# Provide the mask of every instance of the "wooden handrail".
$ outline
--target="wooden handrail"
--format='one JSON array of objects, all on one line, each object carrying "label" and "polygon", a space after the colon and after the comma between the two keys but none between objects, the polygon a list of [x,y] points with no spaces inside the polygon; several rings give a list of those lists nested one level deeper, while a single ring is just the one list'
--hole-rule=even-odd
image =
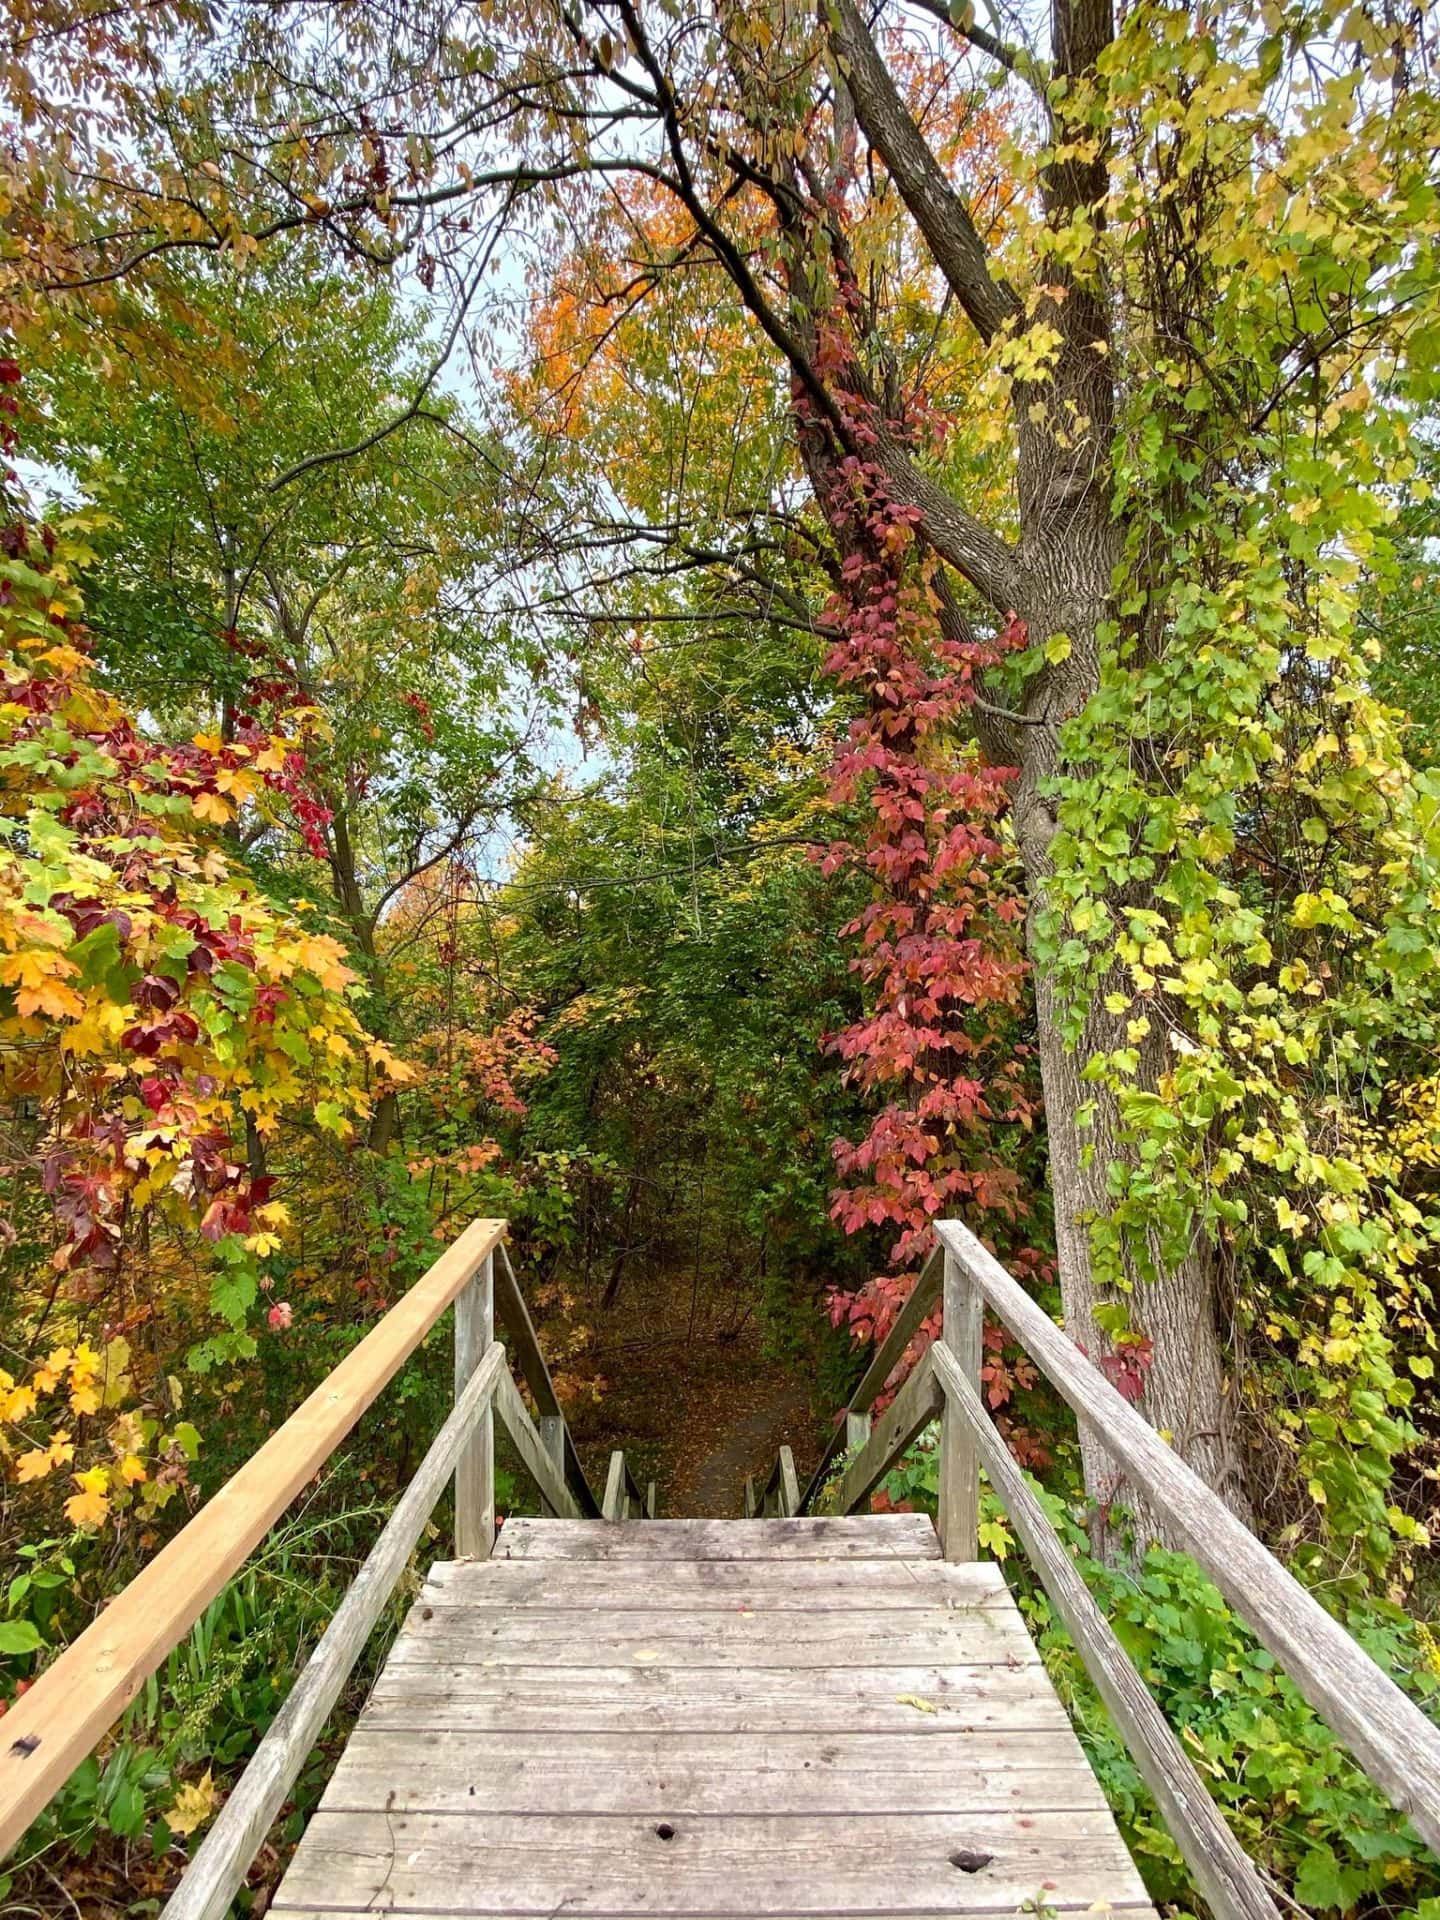
[{"label": "wooden handrail", "polygon": [[753,1511],[746,1517],[793,1517],[800,1511],[800,1496],[793,1450],[789,1445],[781,1445],[768,1479],[758,1496],[754,1494],[752,1482],[746,1482]]},{"label": "wooden handrail", "polygon": [[643,1494],[634,1478],[623,1450],[614,1450],[610,1457],[606,1488],[601,1509],[601,1516],[605,1521],[618,1522],[632,1518],[632,1508],[635,1517],[654,1517],[655,1507],[654,1481],[650,1483],[648,1491]]},{"label": "wooden handrail", "polygon": [[994,1489],[1156,1802],[1168,1828],[1216,1920],[1278,1920],[1278,1910],[1257,1868],[1235,1839],[1203,1781],[1093,1597],[962,1367],[944,1343],[935,1343],[927,1356],[951,1412],[962,1417]]},{"label": "wooden handrail", "polygon": [[[1238,1845],[1200,1777],[1099,1608],[987,1411],[979,1390],[983,1309],[988,1305],[1073,1409],[1100,1437],[1301,1692],[1434,1849],[1440,1853],[1440,1731],[1170,1448],[967,1228],[957,1221],[936,1223],[943,1265],[943,1331],[868,1435],[840,1478],[835,1505],[845,1514],[861,1505],[925,1425],[941,1413],[939,1527],[947,1559],[975,1559],[978,1471],[982,1465],[1169,1826],[1171,1833],[1217,1920],[1276,1920],[1277,1909],[1262,1876]],[[884,1379],[898,1356],[881,1352],[871,1364],[866,1381],[885,1363]],[[911,1314],[912,1333],[930,1306]],[[918,1282],[905,1311],[922,1295]]]},{"label": "wooden handrail", "polygon": [[478,1421],[496,1395],[508,1387],[527,1425],[530,1421],[507,1370],[505,1347],[492,1343],[465,1384],[451,1412],[245,1770],[186,1869],[178,1888],[164,1909],[162,1920],[223,1920],[257,1852],[321,1732],[369,1636],[383,1612]]},{"label": "wooden handrail", "polygon": [[495,1294],[495,1316],[510,1338],[510,1348],[535,1402],[543,1442],[553,1454],[582,1517],[601,1518],[601,1506],[588,1482],[571,1439],[544,1355],[504,1243],[500,1244]]},{"label": "wooden handrail", "polygon": [[809,1512],[837,1457],[864,1438],[864,1425],[875,1400],[930,1312],[940,1300],[944,1262],[943,1250],[937,1247],[928,1257],[890,1331],[873,1356],[844,1409],[847,1418],[838,1420],[821,1458],[799,1501],[797,1513]]},{"label": "wooden handrail", "polygon": [[0,1859],[5,1855],[182,1638],[499,1245],[505,1221],[473,1221],[290,1417],[56,1660],[7,1714],[0,1758]]},{"label": "wooden handrail", "polygon": [[1133,1408],[969,1230],[957,1221],[938,1224],[940,1241],[998,1318],[1022,1345],[1082,1422],[1089,1426],[1179,1538],[1311,1705],[1351,1749],[1365,1770],[1411,1820],[1432,1849],[1440,1853],[1440,1731]]}]

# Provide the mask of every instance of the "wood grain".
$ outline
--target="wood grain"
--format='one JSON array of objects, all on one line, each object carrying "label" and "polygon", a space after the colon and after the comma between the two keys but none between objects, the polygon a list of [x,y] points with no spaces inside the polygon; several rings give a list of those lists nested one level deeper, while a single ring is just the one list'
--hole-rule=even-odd
[{"label": "wood grain", "polygon": [[1410,1818],[1430,1847],[1440,1853],[1440,1729],[1424,1715],[1099,1372],[966,1227],[947,1221],[937,1227],[943,1244],[975,1280],[990,1307],[1151,1503],[1162,1512],[1190,1552],[1312,1705],[1352,1750],[1370,1776]]},{"label": "wood grain", "polygon": [[802,1630],[795,1615],[788,1612],[634,1611],[615,1619],[597,1612],[550,1607],[534,1613],[499,1608],[435,1608],[423,1597],[412,1614],[411,1630],[398,1641],[391,1659],[396,1665],[483,1665],[498,1659],[514,1664],[566,1667],[642,1665],[720,1669],[866,1666],[870,1668],[1038,1663],[1039,1655],[1014,1610],[913,1612],[892,1616],[882,1611],[830,1612],[806,1616]]},{"label": "wood grain", "polygon": [[921,1513],[827,1518],[809,1516],[793,1520],[757,1520],[744,1524],[721,1520],[677,1520],[635,1521],[622,1528],[595,1528],[585,1522],[539,1521],[521,1517],[508,1519],[497,1548],[497,1557],[612,1559],[830,1560],[940,1558],[939,1542],[929,1518]]},{"label": "wood grain", "polygon": [[0,1751],[0,1857],[4,1856],[160,1665],[427,1334],[502,1238],[504,1221],[474,1221],[255,1454],[107,1607],[102,1615],[42,1675],[5,1717],[5,1738]]},{"label": "wood grain", "polygon": [[936,1353],[936,1367],[955,1418],[964,1420],[992,1484],[1111,1715],[1216,1920],[1278,1920],[1278,1910],[1258,1872],[1231,1833],[1202,1780],[1094,1600],[1044,1510],[985,1411],[977,1391],[947,1348]]},{"label": "wood grain", "polygon": [[351,1738],[321,1801],[329,1811],[395,1810],[449,1812],[714,1814],[734,1810],[779,1814],[829,1812],[877,1818],[891,1813],[996,1812],[1040,1806],[1053,1811],[1104,1808],[1103,1794],[1077,1742],[1056,1733],[943,1734],[917,1738],[905,1733],[845,1732],[822,1737],[783,1733],[651,1733],[643,1742],[615,1733],[570,1733],[562,1743],[547,1733],[452,1731],[385,1732],[366,1725]]},{"label": "wood grain", "polygon": [[[456,1554],[461,1558],[481,1560],[488,1558],[494,1541],[494,1415],[488,1400],[456,1461],[454,1497]],[[493,1303],[494,1253],[487,1256],[455,1302],[454,1349],[454,1399],[457,1404],[494,1339]]]},{"label": "wood grain", "polygon": [[1041,1667],[1017,1666],[763,1669],[678,1668],[632,1664],[607,1668],[509,1665],[497,1660],[494,1665],[389,1664],[377,1680],[367,1712],[367,1724],[397,1728],[628,1732],[780,1731],[824,1733],[862,1728],[926,1735],[954,1730],[1064,1731],[1069,1723]]},{"label": "wood grain", "polygon": [[579,1504],[567,1485],[561,1471],[545,1448],[517,1387],[507,1373],[498,1381],[495,1396],[495,1407],[517,1453],[551,1510],[562,1517],[580,1518]]},{"label": "wood grain", "polygon": [[[979,1461],[974,1438],[958,1408],[948,1398],[941,1421],[937,1531],[947,1560],[972,1562],[978,1555],[979,1491]],[[984,1303],[982,1294],[961,1263],[947,1252],[944,1257],[942,1343],[960,1372],[979,1394],[982,1363]]]},{"label": "wood grain", "polygon": [[852,1418],[864,1418],[940,1296],[943,1267],[943,1251],[937,1247],[927,1259],[889,1333],[875,1353],[847,1403],[847,1418],[835,1428],[820,1461],[802,1494],[799,1511],[807,1513],[829,1475],[834,1462],[841,1452],[858,1443]]},{"label": "wood grain", "polygon": [[514,1363],[518,1366],[536,1406],[539,1429],[547,1452],[555,1457],[582,1516],[600,1518],[600,1503],[589,1485],[575,1449],[544,1355],[506,1247],[500,1244],[495,1275],[495,1311],[497,1322],[509,1337],[508,1344]]},{"label": "wood grain", "polygon": [[838,1564],[814,1560],[669,1560],[649,1563],[639,1584],[624,1560],[501,1559],[482,1564],[439,1562],[432,1566],[423,1586],[423,1600],[437,1607],[529,1608],[538,1615],[551,1608],[592,1608],[613,1614],[670,1608],[850,1614],[857,1609],[883,1610],[889,1615],[939,1607],[1013,1609],[1013,1602],[995,1562],[948,1563],[943,1561],[848,1560]]},{"label": "wood grain", "polygon": [[1043,1899],[1059,1912],[1146,1904],[1145,1890],[1106,1812],[899,1815],[874,1823],[846,1817],[737,1815],[655,1822],[646,1817],[458,1815],[391,1812],[382,1820],[371,1813],[317,1813],[271,1910],[278,1914],[298,1906],[417,1907],[439,1915],[661,1912],[682,1915],[879,1913],[901,1915],[916,1907],[958,1914]]},{"label": "wood grain", "polygon": [[184,1873],[181,1883],[164,1910],[164,1920],[223,1920],[270,1826],[285,1801],[410,1558],[436,1504],[499,1380],[505,1380],[505,1348],[493,1342],[474,1372],[282,1706]]},{"label": "wood grain", "polygon": [[943,1398],[928,1353],[908,1378],[884,1414],[875,1421],[868,1441],[844,1472],[835,1499],[842,1514],[849,1514],[862,1504],[908,1446],[942,1409]]}]

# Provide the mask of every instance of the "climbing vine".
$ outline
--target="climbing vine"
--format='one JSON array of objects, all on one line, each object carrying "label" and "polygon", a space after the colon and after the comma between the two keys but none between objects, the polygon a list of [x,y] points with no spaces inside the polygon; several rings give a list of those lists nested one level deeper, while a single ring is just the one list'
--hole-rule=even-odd
[{"label": "climbing vine", "polygon": [[[1433,914],[1440,895],[1435,778],[1407,764],[1395,723],[1368,685],[1379,643],[1359,629],[1365,596],[1389,566],[1389,524],[1416,464],[1412,408],[1429,404],[1440,331],[1429,259],[1440,215],[1427,167],[1435,130],[1428,101],[1375,89],[1377,48],[1279,101],[1271,91],[1283,29],[1256,49],[1239,25],[1201,36],[1178,8],[1143,7],[1106,57],[1091,101],[1096,121],[1119,119],[1131,133],[1115,163],[1105,270],[1124,273],[1162,323],[1133,369],[1117,447],[1116,500],[1126,530],[1115,617],[1101,628],[1100,689],[1066,729],[1046,943],[1076,1037],[1094,996],[1123,1024],[1119,1044],[1086,1063],[1098,1096],[1113,1098],[1134,1157],[1110,1166],[1111,1212],[1091,1225],[1099,1276],[1121,1304],[1134,1276],[1181,1257],[1197,1237],[1222,1248],[1225,1285],[1250,1358],[1249,1393],[1263,1398],[1309,1512],[1289,1516],[1314,1541],[1383,1565],[1394,1542],[1424,1543],[1424,1524],[1388,1493],[1394,1459],[1416,1436],[1408,1416],[1417,1385],[1434,1372],[1427,1285],[1440,1219],[1406,1195],[1405,1159],[1433,1154],[1433,1113],[1403,1087],[1433,1057],[1440,1006]],[[1277,400],[1265,397],[1275,364],[1292,369]],[[1143,1074],[1142,1057],[1158,1044],[1164,1070]]]}]

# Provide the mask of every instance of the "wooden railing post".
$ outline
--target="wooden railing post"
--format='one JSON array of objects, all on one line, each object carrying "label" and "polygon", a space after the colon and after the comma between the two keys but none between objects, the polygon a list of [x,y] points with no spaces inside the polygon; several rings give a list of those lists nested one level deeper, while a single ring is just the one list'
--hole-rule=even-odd
[{"label": "wooden railing post", "polygon": [[[947,1396],[941,1415],[938,1516],[942,1550],[947,1561],[972,1561],[978,1558],[979,1485],[979,1459],[975,1441],[959,1408]],[[947,1248],[944,1264],[941,1340],[978,1394],[980,1390],[984,1302],[979,1288]]]},{"label": "wooden railing post", "polygon": [[[455,1475],[455,1522],[456,1552],[458,1559],[489,1559],[494,1541],[494,1431],[493,1410],[488,1404],[476,1422],[474,1433],[458,1459]],[[494,1339],[494,1253],[486,1258],[455,1302],[454,1393],[457,1401]]]},{"label": "wooden railing post", "polygon": [[562,1415],[542,1414],[538,1422],[541,1443],[563,1482],[566,1473],[565,1422]]}]

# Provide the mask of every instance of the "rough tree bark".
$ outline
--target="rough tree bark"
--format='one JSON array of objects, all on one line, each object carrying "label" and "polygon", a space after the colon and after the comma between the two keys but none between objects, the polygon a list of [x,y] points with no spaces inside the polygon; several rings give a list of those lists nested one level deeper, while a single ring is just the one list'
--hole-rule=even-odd
[{"label": "rough tree bark", "polygon": [[[1082,1077],[1086,1060],[1123,1044],[1122,1026],[1096,996],[1077,1045],[1066,1044],[1055,988],[1034,934],[1045,903],[1055,825],[1044,790],[1061,763],[1060,727],[1095,692],[1099,677],[1097,629],[1113,612],[1113,583],[1122,548],[1111,510],[1111,459],[1116,403],[1107,288],[1049,262],[1037,314],[1062,340],[1048,379],[1016,387],[1014,406],[1020,539],[1012,549],[982,528],[899,448],[882,437],[878,452],[897,495],[920,508],[927,540],[999,613],[1024,619],[1032,644],[1067,635],[1070,652],[1030,680],[1022,722],[987,744],[1020,768],[1013,817],[1027,880],[1041,1063],[1062,1294],[1068,1330],[1095,1357],[1112,1346],[1095,1321],[1097,1294],[1087,1222],[1110,1209],[1107,1168],[1129,1158],[1113,1102]],[[883,161],[953,295],[982,339],[988,342],[1021,312],[1015,293],[994,274],[965,202],[949,183],[897,90],[854,0],[831,0],[824,8],[836,61],[867,139]],[[1243,1475],[1231,1443],[1232,1412],[1223,1362],[1212,1252],[1198,1243],[1187,1258],[1157,1265],[1158,1280],[1132,1271],[1131,1321],[1153,1344],[1140,1405],[1195,1469],[1240,1512],[1247,1509]],[[1115,32],[1111,0],[1054,0],[1051,19],[1054,73],[1066,79],[1089,74]],[[1042,180],[1046,217],[1058,229],[1084,208],[1097,218],[1108,187],[1104,148],[1093,158],[1050,165]],[[1096,1437],[1083,1435],[1086,1484],[1097,1503],[1099,1545],[1113,1549],[1106,1525],[1111,1500],[1136,1505]],[[1164,1070],[1163,1044],[1156,1039],[1142,1058],[1142,1086]],[[1138,1514],[1143,1532],[1161,1532],[1152,1515]],[[1071,131],[1051,118],[1057,144]]]}]

